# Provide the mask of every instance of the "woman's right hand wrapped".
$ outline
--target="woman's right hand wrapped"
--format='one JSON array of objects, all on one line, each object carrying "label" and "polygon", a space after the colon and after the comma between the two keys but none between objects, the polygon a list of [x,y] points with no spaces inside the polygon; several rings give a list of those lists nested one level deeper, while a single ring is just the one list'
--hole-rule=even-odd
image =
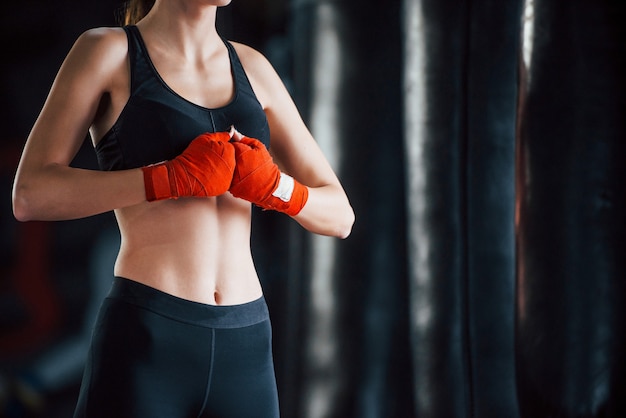
[{"label": "woman's right hand wrapped", "polygon": [[218,196],[226,192],[230,187],[235,166],[235,151],[233,145],[229,142],[231,135],[226,132],[201,134],[192,141],[182,154],[174,159],[148,166],[142,167],[147,201],[153,201],[183,197],[203,197]]}]

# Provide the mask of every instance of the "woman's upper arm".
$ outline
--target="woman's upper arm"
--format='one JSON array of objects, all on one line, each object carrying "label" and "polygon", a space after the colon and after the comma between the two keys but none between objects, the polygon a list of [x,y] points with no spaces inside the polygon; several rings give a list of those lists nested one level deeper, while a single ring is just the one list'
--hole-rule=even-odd
[{"label": "woman's upper arm", "polygon": [[120,64],[120,60],[125,60],[127,47],[125,42],[121,43],[121,37],[126,35],[119,29],[104,28],[89,30],[80,36],[71,49],[58,72],[44,105],[29,135],[20,164],[21,169],[35,168],[50,164],[69,165],[85,138],[96,113],[102,96],[110,87],[115,70]]},{"label": "woman's upper arm", "polygon": [[339,181],[317,143],[303,121],[301,116],[284,84],[270,63],[258,52],[248,47],[239,46],[239,51],[258,98],[265,110],[269,123],[271,135],[271,152],[276,162],[284,172],[288,173],[302,183],[310,187],[319,187],[327,185],[339,185]]},{"label": "woman's upper arm", "polygon": [[265,110],[270,127],[271,137],[271,152],[279,168],[309,188],[309,195],[306,205],[295,218],[301,225],[312,232],[344,238],[349,235],[354,221],[354,214],[347,197],[337,177],[325,156],[303,121],[290,95],[279,77],[269,62],[259,53],[246,47],[241,47],[244,65],[258,97]]}]

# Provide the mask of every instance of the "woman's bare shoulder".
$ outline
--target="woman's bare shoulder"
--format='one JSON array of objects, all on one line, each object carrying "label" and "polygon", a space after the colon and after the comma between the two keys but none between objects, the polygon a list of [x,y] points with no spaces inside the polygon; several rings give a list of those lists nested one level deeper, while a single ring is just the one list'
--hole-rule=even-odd
[{"label": "woman's bare shoulder", "polygon": [[121,69],[125,68],[128,52],[128,43],[126,35],[122,28],[102,27],[87,30],[78,36],[66,58],[59,74],[59,78],[61,82],[70,80],[79,81],[84,78],[86,82],[94,84],[91,88],[103,87],[111,82],[113,77],[117,77]]},{"label": "woman's bare shoulder", "polygon": [[124,54],[127,52],[128,44],[126,33],[121,27],[99,27],[86,30],[77,39],[74,45],[73,49],[77,49],[84,54],[97,56],[103,54]]},{"label": "woman's bare shoulder", "polygon": [[252,73],[257,76],[274,76],[275,70],[267,58],[259,51],[245,44],[235,42],[231,42],[242,64],[247,72]]}]

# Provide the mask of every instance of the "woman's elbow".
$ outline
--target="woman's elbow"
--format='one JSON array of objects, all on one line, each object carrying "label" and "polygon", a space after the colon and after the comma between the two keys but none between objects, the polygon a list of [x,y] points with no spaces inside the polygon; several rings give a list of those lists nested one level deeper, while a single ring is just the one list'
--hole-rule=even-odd
[{"label": "woman's elbow", "polygon": [[355,221],[355,215],[353,210],[351,206],[348,206],[341,216],[336,216],[333,225],[332,230],[328,231],[328,235],[341,239],[345,239],[349,237],[352,231],[353,226]]},{"label": "woman's elbow", "polygon": [[351,206],[344,217],[344,219],[338,227],[336,237],[341,239],[345,239],[349,237],[352,231],[353,226],[355,221],[355,215]]},{"label": "woman's elbow", "polygon": [[20,182],[16,181],[13,187],[12,194],[12,208],[14,217],[19,221],[23,222],[37,219],[36,218],[36,214],[35,205],[32,198],[29,188],[24,185]]}]

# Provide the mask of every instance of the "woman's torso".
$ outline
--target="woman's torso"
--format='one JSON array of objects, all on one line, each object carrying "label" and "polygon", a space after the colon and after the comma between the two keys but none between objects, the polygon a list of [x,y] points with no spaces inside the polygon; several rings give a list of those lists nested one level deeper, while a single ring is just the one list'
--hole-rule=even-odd
[{"label": "woman's torso", "polygon": [[[234,49],[224,42],[211,58],[211,66],[204,72],[178,65],[157,49],[151,50],[149,40],[145,43],[136,27],[126,28],[128,35],[128,67],[119,71],[103,110],[96,118],[92,130],[100,167],[104,170],[132,169],[173,158],[181,153],[192,139],[202,133],[228,130],[231,125],[248,135],[260,138],[268,145],[269,131],[263,109],[256,98]],[[135,280],[182,298],[210,304],[238,304],[258,298],[262,294],[250,251],[250,204],[227,193],[221,196],[208,198],[186,198],[142,204],[115,210],[122,238],[121,247],[115,268],[116,275]]]}]

